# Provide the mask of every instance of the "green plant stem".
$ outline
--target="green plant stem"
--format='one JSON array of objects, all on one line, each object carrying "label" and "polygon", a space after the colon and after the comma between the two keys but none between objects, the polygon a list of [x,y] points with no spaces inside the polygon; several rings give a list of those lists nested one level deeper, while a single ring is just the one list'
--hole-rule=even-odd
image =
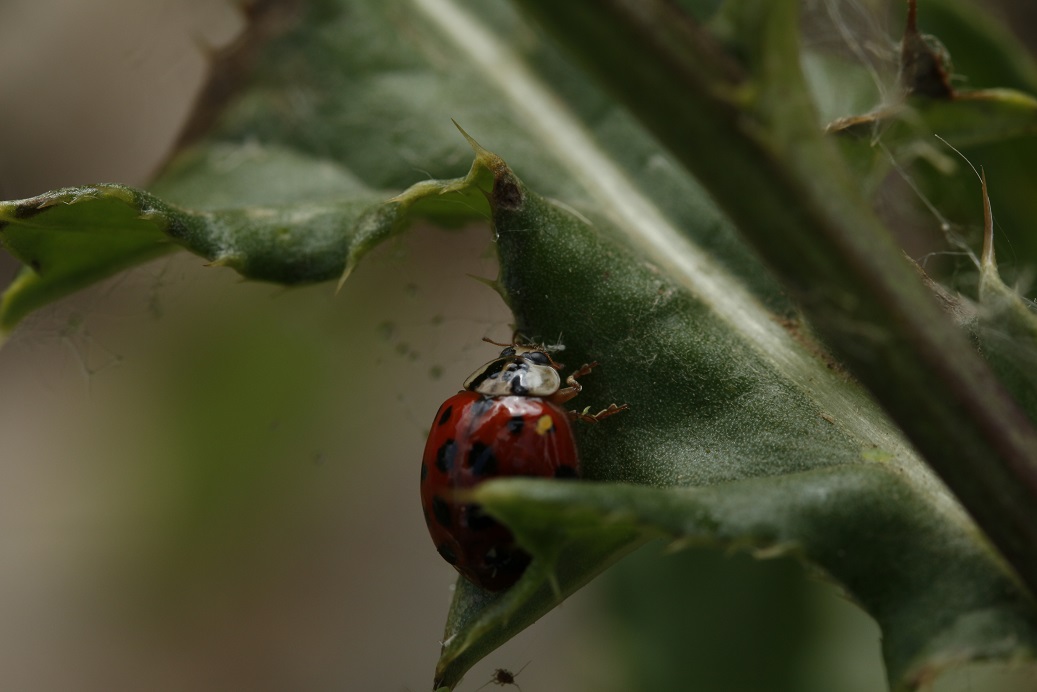
[{"label": "green plant stem", "polygon": [[695,175],[787,285],[815,329],[891,415],[1035,595],[1037,587],[1037,433],[958,328],[948,319],[861,195],[831,143],[824,139],[799,69],[797,0],[746,0],[726,17],[736,23],[740,63],[718,41],[665,0],[516,0],[567,46],[658,138]]}]

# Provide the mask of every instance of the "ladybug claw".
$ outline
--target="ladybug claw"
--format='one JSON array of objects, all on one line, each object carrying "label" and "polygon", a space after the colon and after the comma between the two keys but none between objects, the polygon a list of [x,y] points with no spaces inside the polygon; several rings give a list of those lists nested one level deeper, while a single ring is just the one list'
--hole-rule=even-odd
[{"label": "ladybug claw", "polygon": [[561,404],[575,397],[582,391],[582,387],[577,378],[584,376],[590,373],[598,364],[596,361],[589,364],[585,364],[566,378],[566,383],[568,386],[557,391],[552,398],[553,402]]},{"label": "ladybug claw", "polygon": [[589,413],[590,407],[585,408],[583,411],[568,411],[570,420],[577,420],[587,423],[596,423],[603,419],[611,416],[630,408],[628,404],[617,405],[613,403],[606,408],[594,414]]},{"label": "ladybug claw", "polygon": [[593,369],[599,365],[598,362],[594,361],[589,364],[585,364],[579,369],[570,375],[567,379],[567,383],[573,385],[576,379],[590,373]]}]

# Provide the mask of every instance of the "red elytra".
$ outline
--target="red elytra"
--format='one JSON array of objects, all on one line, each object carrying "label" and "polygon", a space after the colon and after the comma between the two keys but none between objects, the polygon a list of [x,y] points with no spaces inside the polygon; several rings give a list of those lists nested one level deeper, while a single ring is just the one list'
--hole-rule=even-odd
[{"label": "red elytra", "polygon": [[457,490],[468,489],[489,478],[522,476],[560,478],[574,478],[579,476],[579,461],[569,419],[595,422],[628,407],[613,405],[597,414],[566,411],[556,405],[573,397],[582,389],[576,378],[590,372],[594,364],[584,366],[565,380],[568,387],[562,388],[557,365],[542,348],[511,345],[502,350],[501,356],[479,369],[465,381],[465,389],[447,400],[438,410],[425,448],[421,469],[421,497],[428,530],[440,555],[471,582],[487,590],[498,591],[509,587],[522,575],[532,557],[517,545],[511,532],[483,511],[480,505],[455,500]]},{"label": "red elytra", "polygon": [[545,400],[521,396],[487,397],[476,392],[463,391],[448,399],[439,409],[423,455],[421,493],[428,529],[440,555],[471,581],[485,589],[501,590],[514,583],[529,564],[530,555],[516,546],[511,532],[486,514],[478,504],[454,502],[451,498],[452,490],[470,488],[488,478],[512,476],[538,476],[571,478],[578,475],[579,462],[567,413]]}]

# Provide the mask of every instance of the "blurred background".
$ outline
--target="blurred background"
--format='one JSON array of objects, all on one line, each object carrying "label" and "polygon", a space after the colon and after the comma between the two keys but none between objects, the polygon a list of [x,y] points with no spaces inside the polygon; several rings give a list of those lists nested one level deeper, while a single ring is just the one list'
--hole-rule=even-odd
[{"label": "blurred background", "polygon": [[[489,231],[477,227],[455,232],[419,228],[373,253],[337,295],[332,284],[292,290],[240,282],[230,270],[205,267],[195,256],[178,255],[146,265],[51,307],[21,325],[0,353],[0,690],[428,690],[455,576],[428,541],[417,496],[418,464],[430,418],[468,373],[495,353],[480,338],[509,339],[509,316],[499,297],[467,275],[496,276]],[[671,554],[652,544],[618,566],[475,668],[459,689],[476,690],[500,667],[515,671],[524,692],[575,690],[772,690],[874,692],[885,688],[878,629],[835,590],[787,559],[762,562],[703,549]],[[9,200],[68,185],[107,181],[144,186],[167,155],[205,77],[208,56],[230,44],[244,27],[236,4],[219,0],[1,0],[0,16],[0,195]],[[1037,689],[1034,671],[972,666],[936,683],[937,691]],[[1031,2],[1005,4],[1019,18],[1035,14]],[[5,278],[15,266],[4,257]]]}]

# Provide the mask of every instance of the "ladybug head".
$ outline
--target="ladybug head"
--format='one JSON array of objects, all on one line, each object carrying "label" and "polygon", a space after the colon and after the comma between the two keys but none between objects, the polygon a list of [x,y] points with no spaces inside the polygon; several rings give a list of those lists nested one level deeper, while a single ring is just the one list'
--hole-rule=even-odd
[{"label": "ladybug head", "polygon": [[561,379],[557,371],[563,366],[554,362],[545,349],[541,347],[513,344],[505,346],[498,358],[484,365],[467,378],[464,384],[464,389],[490,396],[507,396],[511,395],[541,397],[551,396],[561,388]]}]

